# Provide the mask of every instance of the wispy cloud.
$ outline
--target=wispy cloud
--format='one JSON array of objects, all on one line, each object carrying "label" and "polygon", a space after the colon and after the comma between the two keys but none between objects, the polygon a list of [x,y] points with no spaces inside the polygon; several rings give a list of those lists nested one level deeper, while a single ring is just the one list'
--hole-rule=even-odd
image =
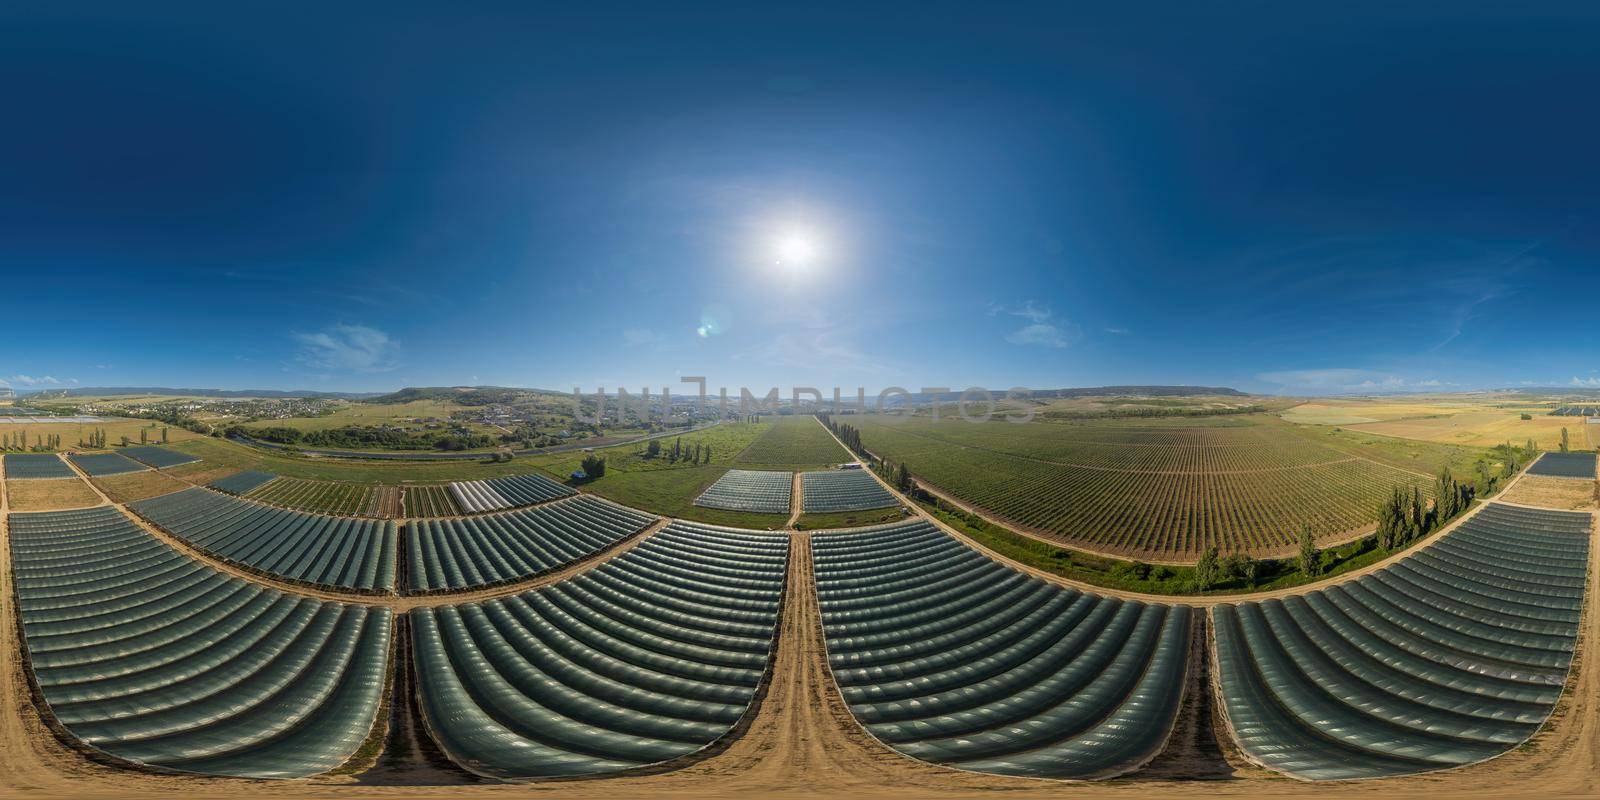
[{"label": "wispy cloud", "polygon": [[1579,378],[1575,376],[1571,378],[1571,385],[1575,387],[1592,388],[1600,388],[1600,377]]},{"label": "wispy cloud", "polygon": [[1068,332],[1054,325],[1041,323],[1028,325],[1009,334],[1004,338],[1009,343],[1026,346],[1040,346],[1054,348],[1065,348],[1071,345],[1074,339]]},{"label": "wispy cloud", "polygon": [[1003,339],[1009,343],[1024,346],[1037,346],[1051,348],[1066,348],[1076,342],[1082,335],[1081,327],[1069,322],[1051,323],[1052,311],[1035,304],[1031,299],[1018,306],[1008,307],[991,302],[988,312],[990,316],[1007,315],[1027,320],[1030,323],[1007,334]]},{"label": "wispy cloud", "polygon": [[291,334],[299,345],[296,360],[308,367],[318,370],[370,373],[391,371],[399,367],[399,344],[382,331],[365,325],[336,324],[318,332]]},{"label": "wispy cloud", "polygon": [[746,349],[734,355],[732,360],[759,364],[765,367],[774,367],[813,372],[835,372],[852,375],[867,374],[883,375],[892,370],[891,366],[874,358],[857,348],[845,332],[823,329],[798,329],[782,331],[766,341]]},{"label": "wispy cloud", "polygon": [[[1202,304],[1212,313],[1250,330],[1257,345],[1326,347],[1329,335],[1340,335],[1356,347],[1364,344],[1413,353],[1437,352],[1460,346],[1478,330],[1503,326],[1504,317],[1497,316],[1508,300],[1538,284],[1546,263],[1539,255],[1540,243],[1396,237],[1332,237],[1241,254],[1180,278],[1172,293]],[[1366,321],[1354,330],[1347,323],[1353,315]]]},{"label": "wispy cloud", "polygon": [[1372,370],[1352,368],[1325,368],[1263,372],[1257,375],[1257,379],[1277,387],[1280,391],[1311,394],[1415,391],[1453,387],[1458,385],[1433,378],[1414,378]]},{"label": "wispy cloud", "polygon": [[1116,327],[1108,327],[1103,329],[1104,333],[1115,335],[1127,335],[1132,334],[1130,330],[1126,328]]},{"label": "wispy cloud", "polygon": [[1466,295],[1452,309],[1449,315],[1449,328],[1446,336],[1430,350],[1436,352],[1458,338],[1476,314],[1479,307],[1493,300],[1515,293],[1515,288],[1504,282],[1505,275],[1517,268],[1521,263],[1540,243],[1536,242],[1523,248],[1499,263],[1488,274],[1466,275],[1463,285],[1455,287]]},{"label": "wispy cloud", "polygon": [[631,348],[648,348],[656,352],[668,352],[676,349],[667,336],[661,332],[646,328],[634,327],[625,329],[622,333],[624,345]]},{"label": "wispy cloud", "polygon": [[75,378],[59,379],[51,375],[33,376],[22,374],[15,374],[0,380],[0,386],[32,388],[41,387],[54,387],[75,385],[79,383]]}]

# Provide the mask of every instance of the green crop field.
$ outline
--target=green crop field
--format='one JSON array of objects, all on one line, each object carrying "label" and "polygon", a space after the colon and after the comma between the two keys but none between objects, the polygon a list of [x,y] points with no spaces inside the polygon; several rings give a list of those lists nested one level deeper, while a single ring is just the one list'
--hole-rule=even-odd
[{"label": "green crop field", "polygon": [[802,469],[833,466],[853,459],[813,416],[774,417],[770,428],[740,453],[735,460],[738,465],[771,469],[777,468]]},{"label": "green crop field", "polygon": [[310,481],[291,478],[280,478],[249,494],[250,499],[296,510],[347,516],[376,516],[365,514],[372,506],[367,495],[379,488],[366,485],[319,481]]},{"label": "green crop field", "polygon": [[1324,542],[1348,539],[1374,523],[1379,502],[1396,486],[1430,488],[1432,474],[1447,463],[1461,471],[1483,451],[1428,443],[1384,441],[1349,433],[1296,429],[1260,414],[1198,419],[1097,420],[1090,422],[981,423],[881,416],[839,418],[862,429],[864,444],[877,455],[908,466],[917,477],[1020,528],[1084,549],[1132,558],[1171,561],[1191,560],[1209,546],[1261,556],[1289,554],[1304,523]]}]

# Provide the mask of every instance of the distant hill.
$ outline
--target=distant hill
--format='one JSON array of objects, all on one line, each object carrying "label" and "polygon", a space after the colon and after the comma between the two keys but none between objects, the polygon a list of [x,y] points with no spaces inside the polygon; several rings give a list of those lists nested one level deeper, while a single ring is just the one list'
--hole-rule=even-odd
[{"label": "distant hill", "polygon": [[1076,388],[1033,390],[1033,398],[1064,398],[1122,396],[1177,397],[1200,396],[1218,396],[1249,397],[1248,393],[1225,387],[1186,386],[1178,385],[1126,385],[1083,388]]},{"label": "distant hill", "polygon": [[[1031,389],[1031,399],[1067,399],[1087,397],[1183,397],[1206,396],[1250,397],[1250,395],[1231,388],[1218,387],[1157,385],[1140,386],[1136,385],[1046,389]],[[962,391],[953,391],[944,393],[912,393],[911,398],[914,403],[938,402],[952,402],[960,399]],[[1004,394],[1006,390],[988,387],[997,398]],[[899,402],[891,398],[890,402]]]},{"label": "distant hill", "polygon": [[1529,387],[1511,388],[1503,391],[1514,394],[1547,396],[1552,395],[1590,398],[1595,397],[1600,397],[1600,388],[1590,388],[1566,386],[1553,386],[1551,387]]},{"label": "distant hill", "polygon": [[349,399],[358,399],[371,396],[376,393],[357,393],[304,390],[272,390],[258,389],[232,390],[156,387],[80,387],[67,389],[33,390],[18,390],[18,394],[36,398],[63,397],[98,397],[126,395],[177,396],[227,398],[253,397],[268,398],[294,398],[333,397]]},{"label": "distant hill", "polygon": [[467,406],[484,405],[513,402],[530,394],[548,395],[557,393],[546,390],[488,386],[465,386],[461,387],[408,387],[395,392],[364,397],[361,402],[372,404],[399,404],[422,400],[445,400]]}]

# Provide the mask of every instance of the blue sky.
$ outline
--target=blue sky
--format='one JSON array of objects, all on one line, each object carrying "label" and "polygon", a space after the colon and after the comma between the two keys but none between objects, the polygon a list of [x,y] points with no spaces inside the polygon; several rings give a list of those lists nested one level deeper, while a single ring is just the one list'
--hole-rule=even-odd
[{"label": "blue sky", "polygon": [[[17,387],[133,385],[374,390],[410,385],[655,386],[702,374],[715,386],[1058,386],[1185,382],[1294,393],[1599,384],[1600,130],[1600,14],[1592,4],[1540,4],[1513,12],[1480,4],[1132,4],[1016,6],[1008,14],[936,4],[598,8],[568,14],[520,3],[451,14],[444,5],[127,8],[64,5],[0,11],[8,45],[0,51],[0,244],[8,310],[0,319],[0,378]],[[799,236],[813,252],[803,265],[781,264],[781,243]]]}]

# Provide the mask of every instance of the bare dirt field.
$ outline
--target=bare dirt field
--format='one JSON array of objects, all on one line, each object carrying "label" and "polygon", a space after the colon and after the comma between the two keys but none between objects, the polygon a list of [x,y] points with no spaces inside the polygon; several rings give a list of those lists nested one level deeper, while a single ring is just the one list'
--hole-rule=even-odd
[{"label": "bare dirt field", "polygon": [[93,506],[100,503],[100,497],[81,478],[70,478],[39,480],[14,480],[6,482],[6,491],[9,496],[9,503],[11,511],[48,511]]},{"label": "bare dirt field", "polygon": [[1587,510],[1595,506],[1600,485],[1593,481],[1565,478],[1531,475],[1526,475],[1501,497],[1505,501],[1519,504],[1566,510]]},{"label": "bare dirt field", "polygon": [[139,472],[91,479],[97,487],[116,503],[125,503],[140,500],[189,488],[190,484],[186,482],[154,470],[148,470]]}]

